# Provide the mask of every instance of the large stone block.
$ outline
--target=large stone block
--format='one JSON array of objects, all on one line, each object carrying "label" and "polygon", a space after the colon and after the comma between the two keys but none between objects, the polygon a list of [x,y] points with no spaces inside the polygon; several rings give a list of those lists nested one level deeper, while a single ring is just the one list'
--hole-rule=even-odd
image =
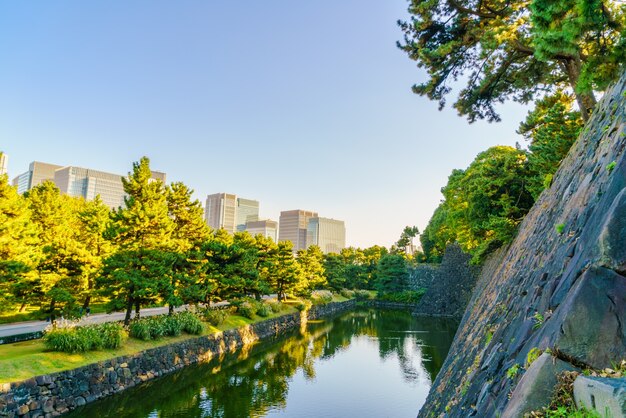
[{"label": "large stone block", "polygon": [[626,187],[616,197],[607,214],[606,219],[601,232],[599,242],[602,264],[622,274],[626,273]]},{"label": "large stone block", "polygon": [[554,389],[558,382],[558,375],[563,372],[576,370],[573,366],[546,353],[544,353],[534,361],[518,383],[504,412],[501,418],[521,418],[525,414],[549,405]]},{"label": "large stone block", "polygon": [[580,277],[568,296],[555,313],[555,316],[545,323],[546,332],[556,335],[555,346],[564,354],[580,362],[597,369],[603,369],[626,357],[626,329],[621,325],[626,323],[626,278],[609,269],[593,267],[589,269]]},{"label": "large stone block", "polygon": [[623,378],[619,379],[579,376],[574,383],[574,396],[577,406],[585,409],[598,411],[600,415],[615,418],[626,418],[626,379]]}]

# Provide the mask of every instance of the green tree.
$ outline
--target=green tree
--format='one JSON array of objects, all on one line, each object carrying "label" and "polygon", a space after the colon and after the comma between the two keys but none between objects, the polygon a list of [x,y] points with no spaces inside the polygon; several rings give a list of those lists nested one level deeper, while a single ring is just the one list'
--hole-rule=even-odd
[{"label": "green tree", "polygon": [[[112,214],[112,225],[110,234],[124,255],[111,260],[114,264],[127,260],[134,265],[156,269],[156,263],[151,259],[143,261],[134,258],[144,256],[155,258],[160,257],[163,263],[158,266],[162,274],[161,278],[166,277],[171,280],[174,271],[163,271],[164,265],[173,268],[172,254],[168,253],[177,247],[172,240],[172,234],[175,228],[174,220],[170,216],[167,199],[167,193],[162,181],[152,178],[148,157],[142,157],[139,162],[133,163],[133,169],[126,178],[122,177],[122,181],[125,193],[124,205]],[[153,289],[161,289],[161,293],[171,302],[177,300],[173,294],[166,294],[173,287],[162,282],[149,283],[145,280],[136,280],[133,284],[132,295],[140,295],[127,298],[135,303],[136,317],[140,314],[141,305],[153,299],[141,295],[152,295]],[[102,291],[107,295],[106,281],[99,281]],[[146,274],[146,276],[156,280],[157,276]],[[132,308],[127,306],[128,319]],[[146,286],[145,290],[137,287],[142,285]]]},{"label": "green tree", "polygon": [[535,175],[529,168],[526,151],[504,146],[495,146],[479,154],[466,170],[453,170],[446,185],[442,190],[445,200],[435,212],[423,235],[424,249],[431,262],[442,255],[446,245],[457,240],[465,252],[473,253],[476,262],[484,255],[512,239],[520,222],[533,204],[534,200],[528,188],[529,182]]},{"label": "green tree", "polygon": [[414,92],[439,102],[440,108],[445,105],[445,98],[452,90],[451,84],[459,78],[468,80],[454,105],[460,115],[466,115],[470,121],[486,118],[491,121],[500,119],[494,108],[494,104],[510,99],[526,104],[542,91],[568,87],[574,91],[585,121],[596,103],[593,90],[602,90],[619,76],[621,63],[626,61],[625,7],[617,3],[599,0],[533,0],[529,1],[473,0],[452,0],[446,1],[410,0],[410,21],[398,22],[404,34],[404,42],[398,44],[419,67],[427,69],[429,80],[412,88]]},{"label": "green tree", "polygon": [[346,287],[346,265],[344,259],[340,254],[332,253],[328,253],[324,255],[324,274],[327,280],[329,287],[337,291]]},{"label": "green tree", "polygon": [[518,129],[518,133],[524,136],[530,142],[528,160],[530,170],[537,174],[531,178],[528,187],[535,200],[544,188],[549,185],[561,161],[566,155],[578,136],[583,126],[579,111],[572,111],[573,97],[558,90],[555,94],[546,97],[536,103],[535,107],[527,116]]},{"label": "green tree", "polygon": [[311,245],[305,250],[299,250],[297,254],[297,261],[301,268],[306,284],[307,290],[319,289],[324,287],[327,282],[324,274],[323,259],[324,255],[318,245]]},{"label": "green tree", "polygon": [[277,295],[278,300],[283,301],[288,293],[292,294],[301,291],[307,286],[300,266],[294,257],[293,252],[293,245],[290,240],[277,243],[276,264],[270,277],[272,288]]},{"label": "green tree", "polygon": [[167,194],[162,181],[152,178],[148,157],[142,157],[139,162],[133,163],[133,169],[126,178],[122,177],[123,188],[127,195],[124,200],[125,205],[117,210],[113,215],[114,238],[122,249],[163,249],[172,247],[171,237],[174,226],[174,222],[170,216],[167,201]]},{"label": "green tree", "polygon": [[126,310],[124,322],[127,326],[131,319],[132,310],[134,305],[137,319],[140,314],[140,306],[156,301],[163,292],[162,288],[171,283],[172,265],[175,261],[173,257],[173,253],[156,249],[139,248],[139,249],[121,249],[105,260],[101,275],[95,280],[101,294],[109,298],[108,311]]},{"label": "green tree", "polygon": [[84,244],[79,241],[78,236],[80,225],[77,214],[84,201],[60,194],[59,189],[49,180],[35,187],[25,194],[29,204],[32,221],[37,225],[43,256],[36,267],[37,278],[32,284],[32,294],[41,297],[41,301],[48,304],[50,319],[54,322],[58,309],[65,315],[72,315],[75,308],[76,297],[82,295],[88,288],[88,271],[91,258]]},{"label": "green tree", "polygon": [[176,248],[181,251],[185,251],[194,246],[197,246],[208,239],[210,235],[210,230],[203,218],[203,210],[199,200],[192,200],[193,191],[181,182],[177,182],[171,184],[167,189],[167,199],[168,213],[174,224],[171,238],[174,242]]},{"label": "green tree", "polygon": [[95,285],[95,279],[100,273],[102,266],[103,259],[112,254],[115,248],[110,239],[106,236],[107,232],[110,228],[111,218],[111,212],[109,207],[103,203],[99,195],[90,201],[83,201],[78,210],[78,223],[77,238],[84,247],[86,251],[83,268],[83,272],[87,279],[87,286],[83,304],[83,309],[88,308],[91,300],[91,293]]},{"label": "green tree", "polygon": [[36,285],[37,277],[34,271],[41,256],[39,241],[39,232],[35,223],[31,222],[31,215],[27,200],[18,194],[15,187],[9,186],[7,175],[0,175],[0,311],[8,307],[7,301],[12,301],[20,304],[20,312],[35,295],[34,290]]},{"label": "green tree", "polygon": [[377,278],[375,286],[379,294],[400,292],[406,289],[408,277],[408,268],[406,260],[401,254],[385,254],[379,261],[377,268]]}]

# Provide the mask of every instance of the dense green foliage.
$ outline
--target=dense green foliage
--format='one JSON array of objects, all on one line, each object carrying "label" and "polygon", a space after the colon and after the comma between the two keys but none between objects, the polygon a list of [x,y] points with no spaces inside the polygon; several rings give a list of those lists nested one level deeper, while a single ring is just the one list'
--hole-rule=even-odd
[{"label": "dense green foliage", "polygon": [[472,0],[439,1],[421,0],[410,0],[410,21],[398,23],[404,33],[404,42],[398,44],[418,66],[426,69],[429,77],[427,81],[412,87],[415,93],[426,96],[444,106],[446,97],[452,90],[452,83],[460,78],[467,81],[454,107],[471,121],[478,119],[500,120],[493,106],[510,98],[525,104],[544,92],[564,88],[574,91],[585,121],[596,103],[593,91],[602,90],[620,74],[620,65],[626,61],[626,6],[617,2],[598,0],[532,0],[528,1]]},{"label": "dense green foliage", "polygon": [[514,237],[517,227],[534,202],[529,186],[528,181],[533,175],[528,163],[528,153],[511,147],[497,146],[479,154],[466,170],[454,170],[442,192],[445,199],[437,209],[421,238],[425,253],[430,261],[440,261],[447,244],[457,241],[465,251],[472,253],[478,258],[501,245],[508,242]]},{"label": "dense green foliage", "polygon": [[521,123],[518,132],[524,136],[530,142],[528,160],[530,171],[534,174],[529,179],[528,188],[535,199],[550,183],[560,163],[569,150],[581,131],[583,125],[579,111],[572,111],[573,97],[560,91],[553,95],[547,96],[536,103],[534,110],[529,113],[525,121]]},{"label": "dense green foliage", "polygon": [[[126,311],[125,324],[139,317],[142,308],[151,305],[168,305],[172,314],[176,306],[223,301],[254,301],[241,308],[248,317],[271,314],[274,306],[259,304],[262,295],[275,293],[282,302],[288,295],[309,297],[317,289],[372,289],[376,279],[379,259],[388,252],[386,248],[377,246],[365,249],[347,248],[339,254],[323,254],[319,247],[312,246],[295,254],[290,242],[276,243],[269,238],[239,232],[232,235],[223,230],[211,231],[204,221],[200,203],[192,198],[192,191],[180,182],[167,185],[152,178],[148,159],[144,158],[133,164],[132,171],[122,181],[127,196],[122,207],[111,211],[98,197],[91,201],[62,195],[52,182],[45,182],[20,197],[5,176],[0,176],[0,307],[34,305],[53,320],[60,315],[69,318],[78,316],[88,308],[93,298],[106,302],[107,311]],[[143,322],[132,325],[139,335],[146,326]],[[171,322],[166,333],[176,333],[178,328]],[[220,322],[219,314],[208,313],[216,324]]]},{"label": "dense green foliage", "polygon": [[121,346],[126,335],[126,332],[121,324],[113,322],[100,324],[77,327],[71,324],[54,327],[46,332],[43,338],[44,343],[47,349],[54,351],[58,351],[71,353],[82,352],[101,349],[115,349]]}]

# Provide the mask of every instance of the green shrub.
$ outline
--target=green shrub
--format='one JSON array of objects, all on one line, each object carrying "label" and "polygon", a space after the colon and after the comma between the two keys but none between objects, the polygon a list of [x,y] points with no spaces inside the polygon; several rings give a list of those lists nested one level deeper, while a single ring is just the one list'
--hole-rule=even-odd
[{"label": "green shrub", "polygon": [[258,309],[257,311],[257,315],[261,317],[267,317],[271,315],[273,311],[271,307],[267,304],[261,304]]},{"label": "green shrub", "polygon": [[103,348],[112,349],[116,349],[122,346],[126,333],[122,324],[115,322],[110,322],[108,323],[104,323],[99,325],[99,329],[101,333],[103,345]]},{"label": "green shrub", "polygon": [[152,316],[144,319],[148,324],[151,339],[156,340],[162,337],[167,335],[166,331],[166,317],[162,316]]},{"label": "green shrub", "polygon": [[340,292],[341,296],[346,298],[350,299],[354,297],[354,292],[350,290],[346,289],[342,289]]},{"label": "green shrub", "polygon": [[254,302],[250,301],[245,301],[239,305],[237,310],[238,314],[242,316],[247,318],[252,319],[257,312],[258,308],[256,304]]},{"label": "green shrub", "polygon": [[269,302],[267,304],[271,309],[274,313],[278,313],[285,309],[285,305],[281,302],[273,301]]},{"label": "green shrub", "polygon": [[509,368],[506,373],[507,377],[510,379],[514,379],[517,375],[520,369],[520,368],[519,364],[515,364]]},{"label": "green shrub", "polygon": [[371,299],[372,296],[370,292],[366,290],[355,290],[354,293],[355,298],[358,300],[366,300]]},{"label": "green shrub", "polygon": [[140,320],[135,320],[130,323],[129,330],[129,335],[134,338],[146,341],[152,339],[150,328],[150,323],[144,319],[138,319]]},{"label": "green shrub", "polygon": [[214,326],[219,326],[225,321],[228,316],[228,311],[223,309],[206,308],[202,313],[203,320]]},{"label": "green shrub", "polygon": [[311,298],[313,304],[326,304],[332,302],[333,298],[333,293],[327,290],[317,290],[312,293]]},{"label": "green shrub", "polygon": [[402,303],[415,303],[419,302],[426,291],[426,289],[421,288],[416,291],[407,290],[400,292],[386,293],[379,295],[379,299],[386,301]]},{"label": "green shrub", "polygon": [[182,332],[182,323],[178,315],[171,315],[164,318],[163,323],[165,334],[163,335],[172,336],[179,336]]},{"label": "green shrub", "polygon": [[122,345],[124,334],[123,327],[117,323],[96,324],[98,325],[76,326],[73,324],[64,324],[46,331],[43,340],[44,344],[48,350],[72,353],[82,352],[107,348],[117,348]]},{"label": "green shrub", "polygon": [[185,311],[187,312],[181,312],[176,315],[182,326],[182,330],[187,333],[193,335],[200,335],[203,331],[203,326],[202,322],[198,316],[191,312]]}]

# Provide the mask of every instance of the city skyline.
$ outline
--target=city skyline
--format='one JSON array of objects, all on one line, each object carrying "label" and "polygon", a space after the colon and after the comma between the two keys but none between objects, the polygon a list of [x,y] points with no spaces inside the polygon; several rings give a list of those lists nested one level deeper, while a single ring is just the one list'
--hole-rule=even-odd
[{"label": "city skyline", "polygon": [[470,125],[449,107],[439,112],[435,103],[411,93],[411,85],[426,77],[394,44],[402,35],[395,21],[408,18],[406,0],[383,2],[349,0],[341,3],[327,1],[286,5],[272,1],[262,4],[170,4],[166,2],[119,4],[89,4],[70,1],[63,7],[54,4],[0,3],[0,39],[11,39],[2,50],[3,61],[12,64],[0,67],[0,150],[8,153],[10,177],[24,171],[31,161],[51,161],[64,166],[78,165],[105,172],[126,174],[143,155],[150,157],[153,167],[167,172],[169,181],[181,181],[196,191],[194,197],[201,201],[213,190],[230,190],[264,202],[264,216],[275,220],[286,207],[308,207],[347,221],[347,246],[393,245],[406,225],[416,225],[423,230],[442,196],[439,191],[453,169],[466,168],[478,153],[495,144],[513,145],[522,140],[515,131],[527,108],[513,104],[499,106],[504,122],[495,125],[480,121]]}]

